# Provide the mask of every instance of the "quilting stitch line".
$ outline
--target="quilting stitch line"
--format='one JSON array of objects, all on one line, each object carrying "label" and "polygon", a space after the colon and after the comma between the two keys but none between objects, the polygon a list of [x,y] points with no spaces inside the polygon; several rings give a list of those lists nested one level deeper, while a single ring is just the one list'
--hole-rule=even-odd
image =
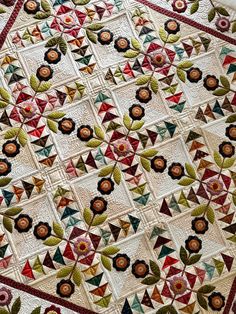
[{"label": "quilting stitch line", "polygon": [[161,7],[155,4],[151,3],[147,0],[135,0],[138,2],[150,7],[152,9],[160,13],[169,17],[174,18],[184,23],[199,29],[200,30],[210,34],[233,45],[236,45],[236,39],[234,39],[215,30],[203,25],[184,16],[168,10]]}]

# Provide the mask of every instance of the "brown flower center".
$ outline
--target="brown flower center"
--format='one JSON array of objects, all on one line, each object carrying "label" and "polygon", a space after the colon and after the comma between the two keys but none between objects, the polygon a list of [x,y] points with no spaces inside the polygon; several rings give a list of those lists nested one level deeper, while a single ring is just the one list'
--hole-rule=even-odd
[{"label": "brown flower center", "polygon": [[133,107],[132,110],[132,114],[134,117],[138,117],[142,115],[142,109],[140,107],[136,106],[137,107]]},{"label": "brown flower center", "polygon": [[180,176],[178,175],[182,174],[182,170],[180,166],[173,166],[171,170],[173,176]]},{"label": "brown flower center", "polygon": [[69,294],[73,291],[72,290],[71,286],[67,283],[63,283],[60,287],[60,290],[61,294],[66,295],[66,296],[69,295],[71,295]]},{"label": "brown flower center", "polygon": [[101,200],[97,200],[93,203],[93,207],[97,212],[98,210],[98,212],[103,210],[104,208],[104,202]]},{"label": "brown flower center", "polygon": [[89,137],[91,135],[91,131],[87,128],[85,127],[81,129],[80,132],[80,136],[85,139]]},{"label": "brown flower center", "polygon": [[161,159],[155,159],[154,163],[155,167],[155,168],[160,169],[162,169],[164,165],[164,161]]},{"label": "brown flower center", "polygon": [[213,87],[217,86],[217,80],[215,78],[211,77],[207,79],[207,84],[209,87]]},{"label": "brown flower center", "polygon": [[190,77],[194,79],[199,79],[201,74],[199,70],[195,69],[194,69],[190,71]]},{"label": "brown flower center", "polygon": [[30,0],[26,2],[26,8],[31,11],[35,10],[37,7],[37,3],[35,1],[31,0]]},{"label": "brown flower center", "polygon": [[8,166],[5,162],[1,161],[3,162],[0,162],[0,174],[1,174],[8,170]]},{"label": "brown flower center", "polygon": [[195,226],[198,231],[202,231],[205,230],[206,226],[206,225],[205,221],[201,220],[200,220],[196,222]]},{"label": "brown flower center", "polygon": [[110,181],[106,180],[104,180],[101,184],[101,189],[106,192],[107,190],[108,192],[111,188],[111,184]]},{"label": "brown flower center", "polygon": [[17,149],[16,145],[14,143],[10,143],[5,146],[5,151],[10,154],[15,153]]},{"label": "brown flower center", "polygon": [[111,38],[111,34],[107,31],[103,31],[100,35],[102,40],[105,41],[109,41]]},{"label": "brown flower center", "polygon": [[49,68],[47,67],[41,67],[39,71],[40,76],[41,76],[45,78],[47,78],[51,73]]},{"label": "brown flower center", "polygon": [[25,229],[29,226],[29,220],[26,218],[21,218],[17,223],[17,225],[19,228],[24,230]]},{"label": "brown flower center", "polygon": [[199,249],[200,245],[199,241],[195,240],[196,239],[192,239],[189,243],[189,245],[190,249],[194,250],[194,251]]},{"label": "brown flower center", "polygon": [[122,257],[119,257],[116,261],[116,265],[121,268],[125,268],[127,266],[127,262],[126,258]]},{"label": "brown flower center", "polygon": [[177,23],[174,21],[170,21],[167,23],[167,27],[171,30],[176,30],[177,28]]},{"label": "brown flower center", "polygon": [[47,226],[42,225],[38,227],[37,230],[37,234],[42,237],[43,237],[48,234],[48,230]]},{"label": "brown flower center", "polygon": [[47,55],[48,59],[52,61],[53,61],[57,60],[58,56],[59,56],[57,51],[53,50],[52,50],[48,52]]},{"label": "brown flower center", "polygon": [[127,47],[128,45],[128,43],[126,39],[124,38],[122,38],[118,40],[117,43],[118,46],[123,49]]},{"label": "brown flower center", "polygon": [[139,95],[141,99],[148,99],[149,97],[149,91],[145,89],[141,89],[139,92]]},{"label": "brown flower center", "polygon": [[223,302],[222,298],[218,297],[220,296],[216,296],[212,298],[212,303],[214,306],[214,307],[218,309],[219,307],[220,309],[223,304]]},{"label": "brown flower center", "polygon": [[144,275],[146,271],[146,266],[143,264],[137,264],[135,267],[135,272],[140,275]]},{"label": "brown flower center", "polygon": [[236,127],[231,127],[229,131],[229,133],[232,138],[236,138]]},{"label": "brown flower center", "polygon": [[227,144],[226,143],[223,147],[223,151],[226,155],[230,155],[233,151],[233,147],[231,145]]},{"label": "brown flower center", "polygon": [[61,125],[63,129],[63,130],[68,131],[73,127],[72,122],[69,120],[64,120]]}]

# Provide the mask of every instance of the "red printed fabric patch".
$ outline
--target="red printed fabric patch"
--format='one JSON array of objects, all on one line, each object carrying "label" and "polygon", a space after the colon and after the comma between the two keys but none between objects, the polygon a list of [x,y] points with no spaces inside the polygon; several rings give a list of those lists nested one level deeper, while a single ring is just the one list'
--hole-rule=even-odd
[{"label": "red printed fabric patch", "polygon": [[235,5],[232,1],[190,0],[40,0],[0,0],[0,314],[56,314],[93,313],[132,314],[143,313],[172,314],[235,313],[236,203],[236,38]]}]

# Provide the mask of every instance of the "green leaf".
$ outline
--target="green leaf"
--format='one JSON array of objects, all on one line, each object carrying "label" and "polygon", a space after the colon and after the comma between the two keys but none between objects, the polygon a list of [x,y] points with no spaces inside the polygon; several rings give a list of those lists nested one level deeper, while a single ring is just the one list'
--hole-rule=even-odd
[{"label": "green leaf", "polygon": [[180,251],[180,258],[182,262],[186,265],[187,265],[188,261],[188,254],[186,250],[183,246],[181,246]]},{"label": "green leaf", "polygon": [[202,254],[196,254],[190,257],[189,258],[188,263],[187,261],[187,265],[192,265],[198,262],[201,258]]},{"label": "green leaf", "polygon": [[214,153],[214,160],[217,165],[217,166],[221,168],[223,164],[223,159],[221,155],[216,151]]},{"label": "green leaf", "polygon": [[87,142],[87,146],[90,147],[94,148],[97,147],[102,144],[102,141],[100,140],[95,139],[91,139]]},{"label": "green leaf", "polygon": [[128,114],[125,114],[123,117],[123,122],[125,127],[129,130],[130,130],[132,123],[132,121]]},{"label": "green leaf", "polygon": [[214,210],[210,207],[209,206],[206,213],[208,221],[212,224],[214,223],[215,219],[215,215]]},{"label": "green leaf", "polygon": [[91,225],[93,226],[97,226],[102,224],[103,223],[104,223],[107,218],[107,215],[103,214],[99,215],[96,215],[93,220]]},{"label": "green leaf", "polygon": [[96,24],[92,24],[87,27],[87,29],[91,30],[92,31],[96,31],[101,30],[104,26],[104,24],[98,23],[94,23]]},{"label": "green leaf", "polygon": [[151,82],[150,86],[152,91],[156,94],[157,94],[158,90],[158,80],[154,77],[151,78]]},{"label": "green leaf", "polygon": [[144,85],[148,83],[151,77],[150,75],[143,75],[139,77],[136,79],[136,85]]},{"label": "green leaf", "polygon": [[64,41],[63,37],[60,37],[59,44],[59,48],[63,55],[66,55],[67,49],[67,44],[65,40]]},{"label": "green leaf", "polygon": [[150,172],[151,169],[150,162],[149,160],[143,157],[140,158],[140,159],[142,166],[146,171]]},{"label": "green leaf", "polygon": [[19,143],[24,147],[26,144],[28,140],[28,136],[26,132],[22,129],[20,129],[18,136]]},{"label": "green leaf", "polygon": [[148,149],[142,152],[141,155],[141,156],[146,157],[153,157],[159,152],[155,149],[151,148],[152,149]]},{"label": "green leaf", "polygon": [[191,212],[191,216],[199,216],[205,212],[207,208],[207,204],[203,204],[198,206]]},{"label": "green leaf", "polygon": [[191,178],[196,179],[196,174],[195,170],[192,165],[191,165],[187,163],[186,162],[185,166],[187,173]]},{"label": "green leaf", "polygon": [[87,4],[92,0],[73,0],[73,3],[77,5],[83,5]]},{"label": "green leaf", "polygon": [[115,167],[113,174],[113,177],[116,184],[119,185],[121,181],[121,172],[119,168],[120,167]]},{"label": "green leaf", "polygon": [[139,50],[141,49],[141,45],[139,41],[135,38],[131,38],[131,42],[132,46],[134,49]]},{"label": "green leaf", "polygon": [[[2,14],[6,12],[4,8],[3,10],[3,7],[0,7],[0,14]],[[0,308],[0,312],[1,314],[1,310]],[[4,308],[4,310],[5,310],[5,309]],[[8,314],[8,311],[7,312]]]},{"label": "green leaf", "polygon": [[59,119],[65,116],[65,113],[63,112],[56,111],[51,113],[46,117],[48,118],[55,119]]},{"label": "green leaf", "polygon": [[164,43],[166,43],[168,38],[168,34],[167,33],[163,27],[160,27],[159,30],[159,35],[161,39]]},{"label": "green leaf", "polygon": [[236,23],[235,21],[232,25],[232,33],[235,33],[236,31]]},{"label": "green leaf", "polygon": [[208,20],[209,22],[213,21],[216,15],[216,11],[215,8],[213,8],[209,11],[208,16]]},{"label": "green leaf", "polygon": [[48,40],[45,46],[46,47],[51,47],[55,46],[59,43],[60,37],[61,36],[56,36],[58,37],[54,37]]},{"label": "green leaf", "polygon": [[15,216],[20,213],[23,209],[24,208],[18,207],[12,207],[5,211],[5,214],[8,216]]},{"label": "green leaf", "polygon": [[120,250],[118,247],[114,246],[109,246],[102,250],[102,254],[106,256],[114,255],[115,254],[119,252]]},{"label": "green leaf", "polygon": [[10,139],[15,137],[18,133],[20,129],[19,127],[16,127],[12,128],[5,132],[4,137],[6,139]]},{"label": "green leaf", "polygon": [[103,265],[107,270],[111,271],[112,267],[111,266],[111,262],[109,258],[103,255],[101,255],[101,261]]},{"label": "green leaf", "polygon": [[181,69],[177,68],[177,72],[176,70],[177,75],[182,82],[185,82],[186,81],[186,77],[185,72]]},{"label": "green leaf", "polygon": [[94,216],[92,211],[88,208],[85,208],[83,214],[84,221],[85,221],[87,225],[90,225],[92,221],[93,217]]},{"label": "green leaf", "polygon": [[224,88],[225,86],[226,89],[230,89],[230,83],[228,79],[226,79],[228,78],[224,76],[220,76],[220,81]]},{"label": "green leaf", "polygon": [[94,127],[94,128],[96,136],[100,139],[104,140],[105,136],[105,135],[101,127],[97,126]]},{"label": "green leaf", "polygon": [[50,12],[42,12],[41,11],[37,12],[34,16],[34,18],[35,18],[40,20],[48,18],[50,16]]},{"label": "green leaf", "polygon": [[214,9],[218,10],[216,11],[222,15],[226,16],[230,16],[230,15],[226,9],[222,7],[217,7]]},{"label": "green leaf", "polygon": [[166,42],[167,43],[172,43],[172,44],[176,42],[180,39],[180,35],[176,35],[170,34],[167,39]]},{"label": "green leaf", "polygon": [[208,310],[208,307],[206,299],[205,299],[201,293],[197,293],[197,299],[199,304],[203,309]]},{"label": "green leaf", "polygon": [[172,305],[168,305],[163,307],[162,307],[155,313],[158,314],[178,314],[178,313]]},{"label": "green leaf", "polygon": [[42,243],[45,245],[50,246],[54,246],[60,243],[62,240],[58,238],[52,236],[48,238]]},{"label": "green leaf", "polygon": [[130,49],[124,53],[124,57],[129,58],[134,58],[138,56],[140,52],[135,50]]},{"label": "green leaf", "polygon": [[199,0],[195,1],[192,5],[190,10],[190,14],[193,14],[197,12],[199,8]]},{"label": "green leaf", "polygon": [[12,180],[12,178],[8,177],[3,177],[5,178],[0,178],[0,187],[4,187],[8,185]]},{"label": "green leaf", "polygon": [[180,69],[187,69],[193,66],[193,63],[190,61],[184,61],[180,63],[179,62],[178,67]]},{"label": "green leaf", "polygon": [[57,278],[62,278],[66,277],[72,272],[73,268],[73,266],[66,266],[68,267],[64,267],[59,270],[56,275]]},{"label": "green leaf", "polygon": [[39,86],[37,91],[40,92],[44,92],[48,90],[49,90],[52,85],[50,82],[41,82],[40,86]]},{"label": "green leaf", "polygon": [[232,123],[236,121],[236,114],[232,114],[234,115],[229,116],[226,121],[226,123]]},{"label": "green leaf", "polygon": [[5,229],[11,233],[12,233],[13,230],[12,221],[10,218],[4,217],[3,218],[3,225]]},{"label": "green leaf", "polygon": [[51,12],[51,8],[49,2],[46,0],[41,0],[41,5],[44,11],[49,12]]},{"label": "green leaf", "polygon": [[33,314],[40,314],[41,312],[41,306],[40,306],[36,308],[30,313]]},{"label": "green leaf", "polygon": [[178,183],[178,184],[183,186],[187,186],[193,183],[194,181],[195,183],[195,179],[186,177],[182,178]]},{"label": "green leaf", "polygon": [[57,127],[57,123],[51,120],[52,119],[47,119],[47,125],[52,132],[57,133],[58,129]]},{"label": "green leaf", "polygon": [[1,108],[6,108],[8,105],[8,103],[4,101],[1,101],[0,99],[0,108],[3,109]]},{"label": "green leaf", "polygon": [[138,130],[142,128],[144,124],[144,121],[140,120],[141,121],[137,121],[133,122],[131,129],[133,131],[134,131]]},{"label": "green leaf", "polygon": [[229,158],[227,158],[224,160],[222,168],[224,168],[224,169],[232,167],[234,164],[236,159],[233,157]]},{"label": "green leaf", "polygon": [[76,266],[73,272],[73,276],[72,277],[75,284],[79,287],[81,283],[82,280],[80,271],[81,270],[77,267]]},{"label": "green leaf", "polygon": [[19,296],[14,302],[11,309],[11,314],[18,314],[20,310],[21,306],[21,300]]},{"label": "green leaf", "polygon": [[201,287],[198,289],[199,294],[200,293],[202,293],[206,294],[211,292],[215,290],[215,286],[209,285],[205,285]]},{"label": "green leaf", "polygon": [[97,42],[97,36],[91,31],[87,28],[86,30],[86,34],[89,40],[94,43],[96,44]]},{"label": "green leaf", "polygon": [[226,95],[229,91],[229,90],[221,88],[222,89],[218,89],[213,92],[213,95],[218,96],[222,96]]},{"label": "green leaf", "polygon": [[150,266],[151,270],[155,276],[157,280],[160,280],[160,269],[158,265],[154,262],[151,260],[150,261]]},{"label": "green leaf", "polygon": [[53,222],[53,230],[56,235],[61,238],[64,236],[64,231],[62,227],[59,223]]},{"label": "green leaf", "polygon": [[107,166],[101,169],[98,176],[101,177],[105,177],[111,173],[112,173],[112,172],[114,168],[114,166],[112,165],[108,165],[110,166]]},{"label": "green leaf", "polygon": [[141,281],[142,284],[151,285],[152,285],[158,282],[158,278],[154,276],[150,276],[148,277],[147,277]]},{"label": "green leaf", "polygon": [[7,90],[1,87],[0,88],[0,95],[3,100],[8,101],[10,100],[10,95],[7,91]]}]

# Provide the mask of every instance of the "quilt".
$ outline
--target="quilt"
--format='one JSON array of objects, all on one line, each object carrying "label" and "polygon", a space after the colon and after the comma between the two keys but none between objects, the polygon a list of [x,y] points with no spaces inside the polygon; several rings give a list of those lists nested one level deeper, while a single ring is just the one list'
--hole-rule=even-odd
[{"label": "quilt", "polygon": [[211,313],[236,314],[236,220],[235,216],[236,198],[236,5],[235,0],[0,0],[0,314],[87,314],[91,313],[114,314],[202,314]]}]

